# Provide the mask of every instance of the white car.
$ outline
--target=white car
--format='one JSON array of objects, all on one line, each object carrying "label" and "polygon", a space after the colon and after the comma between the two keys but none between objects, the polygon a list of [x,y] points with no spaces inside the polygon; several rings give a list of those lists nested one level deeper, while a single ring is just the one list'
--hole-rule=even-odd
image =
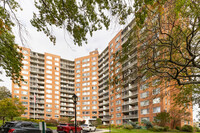
[{"label": "white car", "polygon": [[92,132],[96,131],[96,127],[90,124],[84,124],[80,126],[84,131],[91,131],[89,132],[94,131]]}]

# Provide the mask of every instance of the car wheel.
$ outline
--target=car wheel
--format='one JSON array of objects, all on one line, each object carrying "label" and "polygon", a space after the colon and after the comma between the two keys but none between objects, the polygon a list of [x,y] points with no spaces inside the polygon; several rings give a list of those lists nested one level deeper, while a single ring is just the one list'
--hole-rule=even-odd
[{"label": "car wheel", "polygon": [[94,133],[96,131],[96,127],[93,131]]},{"label": "car wheel", "polygon": [[71,131],[70,129],[69,133],[73,133],[72,129]]},{"label": "car wheel", "polygon": [[83,133],[83,130],[81,130],[80,133]]},{"label": "car wheel", "polygon": [[91,127],[89,131],[90,133],[91,131]]}]

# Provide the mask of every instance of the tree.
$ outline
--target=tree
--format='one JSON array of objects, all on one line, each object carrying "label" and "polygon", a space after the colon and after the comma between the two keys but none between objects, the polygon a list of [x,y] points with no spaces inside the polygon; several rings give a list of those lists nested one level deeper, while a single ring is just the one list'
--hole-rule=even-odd
[{"label": "tree", "polygon": [[158,113],[154,119],[154,122],[158,125],[163,127],[167,125],[165,124],[168,124],[170,121],[170,113],[164,111],[159,113]]},{"label": "tree", "polygon": [[167,0],[162,1],[158,0],[145,1],[141,0],[136,0],[136,18],[135,20],[137,24],[135,27],[135,31],[141,31],[133,34],[134,37],[136,37],[138,42],[137,45],[140,44],[141,46],[139,49],[140,57],[139,61],[145,63],[139,67],[143,74],[145,73],[149,75],[149,76],[154,75],[175,81],[179,86],[184,85],[189,85],[200,84],[200,60],[199,56],[200,32],[200,19],[199,15],[200,11],[199,2],[198,0],[181,0],[183,1],[175,0],[171,1]]},{"label": "tree", "polygon": [[102,125],[102,120],[99,118],[95,119],[97,120],[91,122],[91,124],[97,127],[97,126]]},{"label": "tree", "polygon": [[171,108],[169,112],[171,117],[171,123],[172,127],[171,125],[172,129],[173,129],[181,123],[181,120],[188,120],[188,119],[190,116],[191,115],[190,112],[187,112],[186,109],[181,109]]},{"label": "tree", "polygon": [[6,117],[11,119],[12,121],[14,117],[18,117],[22,115],[23,114],[24,114],[25,107],[22,104],[19,100],[18,98],[7,98],[0,101],[0,116],[3,120],[3,124],[4,122]]},{"label": "tree", "polygon": [[11,96],[12,96],[10,91],[4,86],[3,86],[1,87],[0,88],[0,100],[7,98],[11,98]]}]

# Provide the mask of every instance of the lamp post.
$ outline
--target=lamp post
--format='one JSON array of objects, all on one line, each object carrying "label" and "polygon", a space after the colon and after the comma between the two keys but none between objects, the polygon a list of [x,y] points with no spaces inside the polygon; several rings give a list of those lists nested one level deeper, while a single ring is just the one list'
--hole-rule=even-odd
[{"label": "lamp post", "polygon": [[75,108],[75,133],[77,133],[77,126],[76,113],[76,106],[78,99],[78,95],[77,97],[74,93],[72,97],[72,98],[74,102]]}]

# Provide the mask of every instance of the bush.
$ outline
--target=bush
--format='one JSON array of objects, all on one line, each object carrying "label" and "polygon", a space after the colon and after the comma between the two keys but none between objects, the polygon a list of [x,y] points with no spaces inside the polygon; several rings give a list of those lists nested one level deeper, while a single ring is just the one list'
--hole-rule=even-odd
[{"label": "bush", "polygon": [[193,127],[190,125],[184,125],[181,129],[181,131],[192,132],[193,131]]},{"label": "bush", "polygon": [[198,127],[194,127],[195,132],[200,132],[200,129]]},{"label": "bush", "polygon": [[49,119],[51,120],[45,120],[47,126],[57,126],[58,124],[57,120],[53,119]]},{"label": "bush", "polygon": [[180,130],[180,127],[178,126],[175,127],[177,128],[175,129]]},{"label": "bush", "polygon": [[169,127],[167,126],[165,126],[164,129],[164,131],[169,131]]},{"label": "bush", "polygon": [[117,125],[114,127],[118,129],[123,128],[123,125]]},{"label": "bush", "polygon": [[109,128],[109,126],[107,125],[100,125],[96,128],[101,128],[99,129],[105,128]]},{"label": "bush", "polygon": [[165,127],[155,126],[151,128],[149,128],[150,131],[157,132],[162,132],[165,131],[163,132],[169,131],[169,127],[167,126]]},{"label": "bush", "polygon": [[127,124],[123,126],[124,129],[128,129],[129,130],[134,129],[132,125],[128,124]]},{"label": "bush", "polygon": [[132,125],[133,129],[141,129],[141,127],[138,122],[134,122],[130,121],[131,122],[127,122],[130,123]]},{"label": "bush", "polygon": [[153,126],[151,122],[146,120],[142,120],[142,122],[146,127],[147,129],[152,128],[153,128]]}]

